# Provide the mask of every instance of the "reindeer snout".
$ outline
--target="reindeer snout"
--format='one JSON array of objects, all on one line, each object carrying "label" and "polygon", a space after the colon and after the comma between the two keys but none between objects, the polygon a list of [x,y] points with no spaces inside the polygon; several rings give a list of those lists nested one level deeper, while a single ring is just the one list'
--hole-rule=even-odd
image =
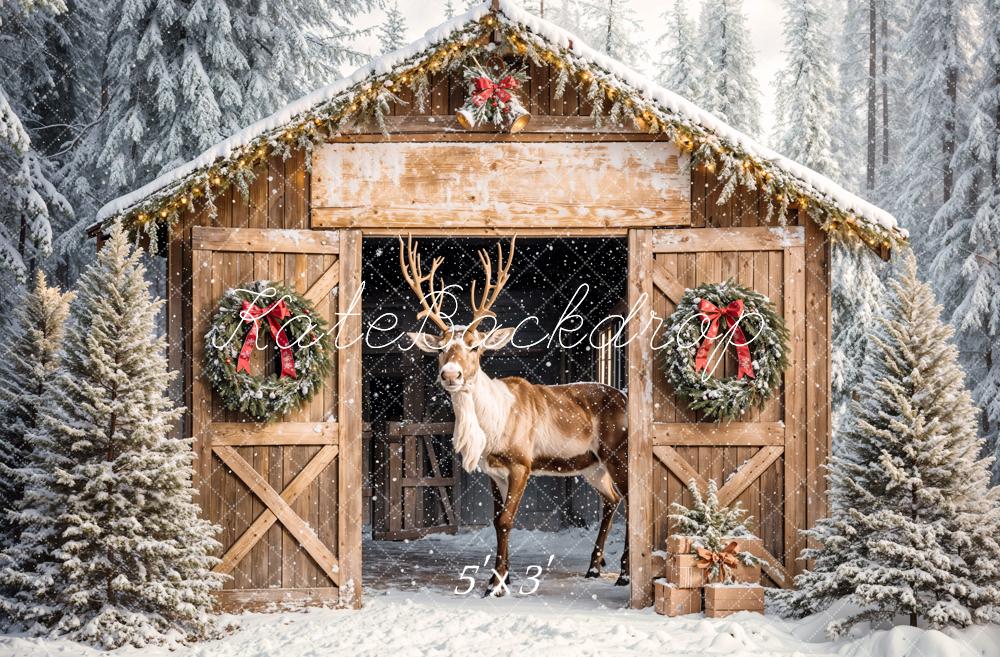
[{"label": "reindeer snout", "polygon": [[440,372],[440,378],[443,385],[448,386],[456,385],[460,383],[462,379],[462,373],[460,369],[444,368]]}]

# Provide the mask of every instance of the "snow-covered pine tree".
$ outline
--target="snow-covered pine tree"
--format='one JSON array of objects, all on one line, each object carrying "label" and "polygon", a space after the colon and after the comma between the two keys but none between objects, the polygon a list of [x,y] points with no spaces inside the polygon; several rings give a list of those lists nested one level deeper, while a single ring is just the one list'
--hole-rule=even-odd
[{"label": "snow-covered pine tree", "polygon": [[25,437],[37,427],[37,418],[42,404],[45,385],[52,380],[59,362],[58,353],[61,347],[66,319],[72,294],[47,285],[44,273],[37,271],[33,286],[27,288],[16,303],[5,341],[10,348],[0,363],[0,378],[4,383],[0,390],[0,553],[11,545],[12,527],[7,516],[21,498],[23,487],[17,476],[16,470],[26,465],[30,445]]},{"label": "snow-covered pine tree", "polygon": [[931,230],[931,218],[952,195],[954,188],[953,156],[960,140],[963,121],[958,92],[973,76],[964,39],[974,33],[966,6],[958,0],[916,0],[900,48],[907,54],[912,76],[906,87],[907,108],[905,144],[901,151],[903,159],[895,169],[891,190],[891,208],[911,234],[913,247],[921,264],[930,264],[941,243],[942,235]]},{"label": "snow-covered pine tree", "polygon": [[884,314],[873,336],[864,371],[864,380],[842,451],[831,458],[828,478],[832,514],[805,533],[821,546],[803,551],[802,559],[815,559],[814,567],[795,578],[796,590],[779,593],[779,601],[799,616],[817,611],[844,597],[863,608],[860,613],[828,625],[829,633],[839,635],[860,621],[892,621],[898,614],[909,614],[911,625],[920,621],[934,628],[1000,620],[1000,489],[989,489],[988,459],[979,458],[982,443],[977,436],[976,410],[965,387],[950,327],[942,322],[931,287],[918,279],[913,255],[906,253],[887,296]]},{"label": "snow-covered pine tree", "polygon": [[784,12],[785,65],[776,77],[775,122],[774,143],[776,150],[793,160],[833,178],[838,178],[837,163],[833,153],[831,130],[833,121],[830,109],[833,105],[835,90],[830,53],[825,27],[826,18],[819,0],[784,0]]},{"label": "snow-covered pine tree", "polygon": [[705,541],[705,546],[712,549],[718,549],[725,547],[722,542],[723,537],[752,535],[747,526],[753,520],[738,500],[733,506],[725,506],[720,503],[718,497],[718,484],[713,478],[707,482],[707,490],[703,493],[692,478],[687,487],[693,501],[690,507],[677,503],[672,504],[672,512],[669,517],[675,524],[675,533],[682,535],[699,537]]},{"label": "snow-covered pine tree", "polygon": [[38,93],[52,78],[52,72],[45,57],[38,54],[37,43],[44,40],[54,18],[66,9],[62,0],[37,0],[37,1],[0,4],[0,69],[4,72],[0,80],[0,290],[10,291],[13,281],[24,281],[31,270],[52,252],[52,221],[72,216],[72,207],[52,183],[53,163],[33,146],[29,130],[36,117],[34,110]]},{"label": "snow-covered pine tree", "polygon": [[835,454],[839,451],[851,401],[860,388],[863,367],[869,347],[869,334],[880,318],[885,288],[880,277],[881,261],[863,246],[837,241],[832,251],[833,271],[831,276],[832,338],[832,397],[834,438],[833,445]]},{"label": "snow-covered pine tree", "polygon": [[379,28],[378,33],[380,47],[382,54],[387,53],[402,47],[406,42],[406,20],[399,8],[398,1],[394,1],[391,6],[387,9],[385,20]]},{"label": "snow-covered pine tree", "polygon": [[97,152],[86,143],[91,138],[102,109],[102,81],[109,9],[105,0],[66,0],[67,10],[48,22],[45,40],[39,49],[44,55],[52,72],[46,84],[36,91],[33,111],[38,129],[35,133],[36,148],[56,164],[52,182],[68,200],[74,211],[74,216],[57,213],[52,222],[53,234],[52,255],[46,259],[45,266],[52,276],[51,280],[63,286],[69,286],[85,265],[93,259],[94,251],[85,234],[86,227],[92,222],[101,200],[94,191],[100,188],[102,172],[78,154]]},{"label": "snow-covered pine tree", "polygon": [[581,3],[581,13],[584,20],[590,45],[600,51],[620,61],[630,64],[637,64],[644,49],[637,37],[643,32],[629,0],[591,0]]},{"label": "snow-covered pine tree", "polygon": [[117,227],[93,264],[81,277],[77,299],[72,305],[61,365],[53,384],[47,386],[38,429],[28,434],[33,447],[28,464],[18,472],[26,487],[17,511],[10,516],[20,535],[0,566],[0,610],[17,625],[35,633],[62,635],[110,648],[128,644],[138,645],[204,637],[213,630],[208,611],[221,577],[210,570],[219,561],[211,555],[220,545],[211,537],[218,529],[200,517],[192,498],[192,441],[167,437],[171,426],[181,413],[165,394],[173,374],[168,371],[163,337],[156,337],[156,316],[163,302],[152,300],[138,250],[132,253],[126,233]]},{"label": "snow-covered pine tree", "polygon": [[702,106],[715,114],[722,120],[752,136],[760,136],[760,90],[753,73],[755,59],[742,0],[713,0],[702,5],[698,28],[700,44],[699,51],[704,62]]},{"label": "snow-covered pine tree", "polygon": [[931,231],[941,237],[931,267],[936,290],[941,297],[950,301],[944,306],[953,325],[957,327],[965,369],[975,383],[973,394],[984,414],[982,420],[987,440],[995,449],[1000,425],[1000,302],[997,297],[1000,293],[1000,173],[998,163],[1000,152],[1000,0],[983,0],[980,19],[982,32],[973,58],[982,68],[970,94],[968,130],[965,141],[959,145],[954,160],[956,175],[954,193],[935,215]]},{"label": "snow-covered pine tree", "polygon": [[446,19],[452,19],[455,15],[455,10],[453,0],[445,0],[444,10],[444,14]]},{"label": "snow-covered pine tree", "polygon": [[865,0],[848,0],[843,6],[834,5],[829,20],[829,32],[839,35],[833,47],[836,59],[836,88],[832,112],[839,119],[833,122],[831,133],[832,148],[836,158],[839,175],[838,181],[853,191],[860,191],[864,185],[865,120],[863,113],[867,52]]},{"label": "snow-covered pine tree", "polygon": [[105,200],[134,187],[171,167],[194,156],[221,137],[268,114],[301,94],[339,75],[339,66],[362,56],[347,43],[357,32],[350,24],[359,13],[373,9],[376,0],[301,0],[291,12],[281,3],[252,0],[163,0],[152,4],[143,0],[117,0],[110,12],[116,19],[109,41],[105,72],[107,106],[92,140],[87,140],[83,160],[97,162],[107,180],[99,195]]},{"label": "snow-covered pine tree", "polygon": [[697,104],[701,102],[701,78],[696,47],[694,22],[688,17],[684,2],[675,0],[672,10],[663,14],[662,18],[668,29],[658,39],[657,44],[663,48],[661,56],[661,66],[658,76],[659,82],[668,89]]}]

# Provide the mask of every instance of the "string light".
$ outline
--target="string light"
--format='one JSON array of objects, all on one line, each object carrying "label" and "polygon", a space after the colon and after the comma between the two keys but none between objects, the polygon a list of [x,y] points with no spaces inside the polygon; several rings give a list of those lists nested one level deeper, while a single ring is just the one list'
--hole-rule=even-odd
[{"label": "string light", "polygon": [[[779,204],[785,199],[804,210],[809,207],[809,198],[793,185],[785,184],[783,179],[776,182],[768,162],[759,162],[744,154],[727,152],[727,147],[718,137],[704,132],[700,126],[688,127],[672,115],[664,116],[655,106],[651,109],[639,95],[621,87],[612,74],[599,68],[591,70],[589,63],[582,64],[570,47],[551,50],[543,47],[533,51],[542,61],[559,70],[567,69],[582,83],[597,82],[599,91],[609,99],[629,109],[638,127],[647,133],[664,133],[686,154],[708,145],[716,157],[703,158],[699,166],[705,171],[714,174],[720,160],[726,167],[737,164],[741,173],[752,175]],[[413,61],[411,65],[395,75],[384,76],[368,86],[356,90],[348,105],[325,117],[311,117],[287,128],[282,135],[285,140],[292,140],[299,134],[306,133],[318,139],[319,135],[310,124],[320,127],[326,122],[332,129],[337,129],[343,122],[354,119],[357,112],[371,107],[385,89],[395,89],[398,85],[424,79],[427,71],[437,71],[454,60],[454,55],[470,44],[489,44],[494,30],[481,30],[475,37],[470,30],[441,45],[437,50]],[[238,167],[222,164],[224,175],[207,174],[204,193],[209,191],[209,181],[214,186],[229,185],[238,172],[265,158],[268,152],[267,139],[274,139],[273,133],[257,139],[259,146],[248,145],[239,158]],[[837,213],[841,220],[832,220],[824,224],[824,229],[847,231],[863,239],[869,244],[879,243],[887,247],[894,243],[895,236],[868,226],[867,222],[858,222],[852,215]],[[190,189],[190,197],[178,189],[174,198],[162,198],[158,203],[148,202],[142,206],[165,218],[180,207],[193,204],[193,198],[202,192],[195,186]],[[525,54],[530,47],[514,29],[500,25],[505,40],[516,53]],[[481,20],[481,24],[490,27],[501,24],[491,12]],[[148,213],[134,211],[133,215],[140,224],[150,219]],[[823,205],[822,197],[814,197],[815,201]]]}]

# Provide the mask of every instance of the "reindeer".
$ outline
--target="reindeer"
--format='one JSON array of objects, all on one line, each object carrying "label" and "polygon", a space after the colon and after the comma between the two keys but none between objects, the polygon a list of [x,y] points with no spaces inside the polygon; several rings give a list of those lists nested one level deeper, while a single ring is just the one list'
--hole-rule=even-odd
[{"label": "reindeer", "polygon": [[[598,577],[604,562],[604,546],[618,503],[627,496],[627,425],[626,396],[620,391],[600,383],[579,383],[564,385],[538,385],[518,377],[494,379],[480,369],[481,352],[503,348],[512,340],[516,328],[499,328],[491,308],[507,281],[513,259],[515,236],[505,263],[501,244],[497,245],[498,262],[495,283],[491,259],[485,249],[478,252],[486,282],[477,301],[475,280],[470,291],[473,316],[468,326],[450,326],[441,315],[446,288],[442,278],[435,290],[435,278],[443,257],[434,258],[428,273],[423,273],[417,245],[409,236],[405,245],[400,237],[400,265],[403,276],[423,306],[416,318],[433,323],[441,333],[416,332],[407,334],[420,350],[438,354],[438,383],[450,395],[455,416],[453,447],[467,473],[479,468],[490,477],[494,503],[494,523],[497,539],[496,565],[484,595],[499,597],[509,590],[508,538],[530,475],[565,476],[581,475],[602,497],[602,517],[586,577]],[[616,586],[629,584],[627,538]],[[493,328],[485,333],[478,328],[485,318],[493,319]]]}]

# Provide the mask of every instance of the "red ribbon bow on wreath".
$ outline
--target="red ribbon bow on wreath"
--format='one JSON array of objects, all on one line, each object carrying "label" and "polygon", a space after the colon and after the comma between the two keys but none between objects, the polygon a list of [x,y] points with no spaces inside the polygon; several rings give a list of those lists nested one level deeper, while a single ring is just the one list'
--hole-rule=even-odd
[{"label": "red ribbon bow on wreath", "polygon": [[484,105],[490,98],[495,96],[498,101],[502,103],[506,103],[510,101],[512,97],[511,91],[518,89],[520,84],[516,79],[511,76],[506,76],[499,81],[495,83],[488,77],[482,76],[475,79],[475,87],[477,91],[472,97],[472,102],[478,107]]},{"label": "red ribbon bow on wreath", "polygon": [[281,365],[280,378],[287,377],[296,378],[295,366],[293,354],[286,335],[279,321],[292,315],[282,298],[278,301],[266,308],[262,308],[247,301],[243,301],[240,317],[251,325],[240,351],[236,368],[237,372],[244,371],[250,374],[250,356],[258,336],[261,316],[265,317],[279,350]]},{"label": "red ribbon bow on wreath", "polygon": [[755,379],[748,342],[744,333],[737,322],[744,312],[744,302],[740,299],[735,300],[721,309],[703,298],[699,303],[699,309],[702,315],[708,319],[710,324],[702,342],[699,346],[695,358],[695,371],[704,371],[708,365],[708,357],[713,342],[718,335],[720,319],[725,317],[733,335],[733,344],[736,348],[738,363],[737,380],[741,379],[745,376]]}]

